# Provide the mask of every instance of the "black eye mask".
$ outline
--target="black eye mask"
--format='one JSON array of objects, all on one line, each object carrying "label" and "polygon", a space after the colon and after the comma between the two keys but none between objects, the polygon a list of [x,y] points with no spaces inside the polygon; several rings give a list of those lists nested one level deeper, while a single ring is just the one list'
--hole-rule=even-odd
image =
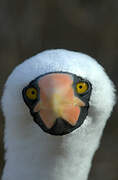
[{"label": "black eye mask", "polygon": [[22,92],[24,101],[29,108],[32,116],[34,120],[41,128],[41,129],[50,134],[55,135],[64,135],[69,133],[81,126],[85,119],[88,113],[90,94],[91,96],[92,87],[91,83],[89,81],[70,73],[62,72],[53,72],[55,73],[50,73],[42,75],[38,77],[29,83],[29,85],[24,88]]}]

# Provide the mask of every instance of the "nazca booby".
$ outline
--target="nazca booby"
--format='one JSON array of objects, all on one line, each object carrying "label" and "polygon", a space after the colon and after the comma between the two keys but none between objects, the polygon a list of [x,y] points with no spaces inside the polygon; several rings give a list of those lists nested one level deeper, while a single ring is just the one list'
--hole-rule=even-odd
[{"label": "nazca booby", "polygon": [[101,136],[107,120],[111,114],[115,101],[115,89],[113,84],[107,75],[102,66],[98,64],[96,60],[84,54],[61,49],[57,49],[55,50],[48,50],[40,53],[30,58],[15,68],[9,77],[6,83],[2,99],[2,107],[5,118],[5,137],[4,139],[6,152],[5,157],[6,162],[2,178],[2,180],[80,180],[87,180],[88,174],[90,169],[93,156],[98,147]]}]

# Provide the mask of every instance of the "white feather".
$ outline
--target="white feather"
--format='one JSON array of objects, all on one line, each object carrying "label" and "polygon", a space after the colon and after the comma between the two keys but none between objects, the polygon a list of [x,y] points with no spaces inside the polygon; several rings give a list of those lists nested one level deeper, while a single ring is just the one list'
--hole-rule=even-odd
[{"label": "white feather", "polygon": [[[110,115],[115,103],[115,90],[113,84],[105,72],[102,66],[97,63],[94,59],[84,54],[60,49],[56,50],[51,50],[45,51],[35,56],[30,58],[15,68],[14,70],[7,80],[2,100],[2,106],[5,118],[5,136],[4,140],[5,144],[6,152],[5,156],[6,162],[2,179],[3,180],[66,180],[86,180],[91,166],[91,162],[94,154],[99,145],[100,138],[104,129],[106,122]],[[86,79],[92,83],[92,92],[90,100],[90,106],[88,115],[82,126],[68,135],[58,137],[47,134],[41,130],[39,126],[33,121],[28,109],[23,100],[22,95],[22,90],[29,82],[42,74],[50,72],[55,72],[57,71],[61,71],[73,73]]]}]

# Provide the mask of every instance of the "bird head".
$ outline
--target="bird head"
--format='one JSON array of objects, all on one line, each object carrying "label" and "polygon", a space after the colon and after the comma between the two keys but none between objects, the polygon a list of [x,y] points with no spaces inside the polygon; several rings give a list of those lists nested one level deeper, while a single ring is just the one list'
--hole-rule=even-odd
[{"label": "bird head", "polygon": [[115,102],[114,88],[113,84],[104,71],[104,69],[92,58],[84,54],[65,50],[48,50],[50,51],[45,51],[27,60],[23,63],[16,67],[15,69],[9,77],[7,81],[6,86],[2,100],[4,114],[8,117],[12,116],[11,119],[16,119],[13,117],[21,117],[15,122],[9,122],[21,126],[21,123],[24,127],[30,123],[33,127],[33,123],[40,127],[41,131],[53,135],[64,135],[70,133],[75,130],[79,130],[83,124],[90,123],[90,116],[93,119],[99,116],[104,116],[103,120],[108,118],[112,110],[112,108]]}]

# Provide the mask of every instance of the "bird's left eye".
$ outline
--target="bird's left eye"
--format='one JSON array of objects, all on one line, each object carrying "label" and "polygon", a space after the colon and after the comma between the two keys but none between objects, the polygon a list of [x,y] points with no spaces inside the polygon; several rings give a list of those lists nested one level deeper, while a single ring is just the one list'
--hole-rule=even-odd
[{"label": "bird's left eye", "polygon": [[33,100],[37,99],[38,94],[37,89],[36,89],[32,87],[30,89],[29,87],[26,91],[26,95],[28,99]]},{"label": "bird's left eye", "polygon": [[80,82],[76,84],[76,90],[78,94],[82,94],[86,92],[88,89],[88,84],[85,82]]}]

